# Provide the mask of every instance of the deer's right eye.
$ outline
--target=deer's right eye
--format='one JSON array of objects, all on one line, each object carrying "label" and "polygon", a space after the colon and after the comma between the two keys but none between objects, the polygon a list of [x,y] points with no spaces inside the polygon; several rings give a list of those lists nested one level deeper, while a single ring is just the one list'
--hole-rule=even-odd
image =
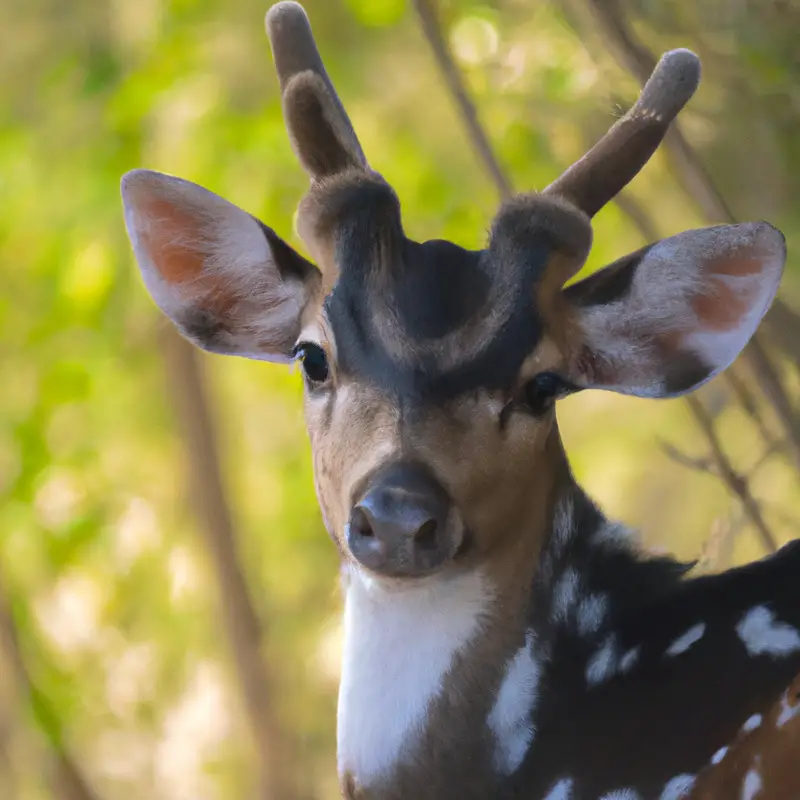
[{"label": "deer's right eye", "polygon": [[300,343],[294,350],[295,357],[301,361],[306,378],[313,384],[322,384],[328,379],[329,373],[329,369],[326,355],[324,350],[318,345],[311,343]]},{"label": "deer's right eye", "polygon": [[524,390],[525,406],[535,416],[540,416],[552,409],[556,400],[570,393],[571,390],[567,382],[554,372],[547,371],[538,374],[528,382]]}]

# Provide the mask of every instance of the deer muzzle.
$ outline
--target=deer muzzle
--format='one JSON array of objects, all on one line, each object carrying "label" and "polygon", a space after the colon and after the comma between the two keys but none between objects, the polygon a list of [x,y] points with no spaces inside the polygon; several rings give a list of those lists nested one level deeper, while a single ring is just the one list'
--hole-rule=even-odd
[{"label": "deer muzzle", "polygon": [[464,540],[464,526],[454,504],[441,484],[421,464],[399,463],[386,468],[373,476],[365,490],[352,509],[346,531],[347,545],[353,557],[371,571],[391,577],[409,577],[429,574],[442,567],[456,556]]}]

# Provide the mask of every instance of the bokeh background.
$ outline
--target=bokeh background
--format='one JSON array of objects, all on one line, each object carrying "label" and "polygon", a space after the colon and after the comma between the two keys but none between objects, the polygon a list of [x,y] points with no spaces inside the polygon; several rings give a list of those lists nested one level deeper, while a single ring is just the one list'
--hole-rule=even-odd
[{"label": "bokeh background", "polygon": [[[0,0],[0,715],[0,798],[9,800],[335,798],[335,709],[339,655],[337,555],[322,526],[314,499],[297,373],[277,366],[200,354],[182,343],[157,313],[138,276],[123,226],[118,186],[123,171],[143,165],[194,180],[253,212],[302,250],[293,228],[294,208],[308,184],[287,143],[263,20],[266,0]],[[617,0],[305,0],[318,42],[371,162],[397,188],[412,237],[448,237],[465,246],[481,245],[505,182],[517,189],[543,188],[628,107],[658,54],[672,47],[690,47],[704,60],[702,85],[667,143],[628,190],[596,217],[596,242],[587,272],[661,235],[733,219],[767,219],[786,232],[790,256],[781,294],[753,344],[728,373],[700,391],[694,402],[631,400],[603,393],[584,393],[564,401],[558,414],[577,477],[611,514],[642,528],[645,544],[699,561],[697,570],[714,570],[760,556],[797,534],[800,463],[800,47],[800,7],[792,0]],[[471,102],[493,155],[476,148],[462,106]],[[455,69],[465,94],[454,93],[441,68]]]}]

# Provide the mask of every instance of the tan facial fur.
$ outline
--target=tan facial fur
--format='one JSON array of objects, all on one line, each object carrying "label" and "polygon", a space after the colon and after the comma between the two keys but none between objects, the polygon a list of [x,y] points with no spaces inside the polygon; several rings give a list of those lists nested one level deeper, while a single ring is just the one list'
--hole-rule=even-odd
[{"label": "tan facial fur", "polygon": [[509,411],[507,407],[528,380],[541,371],[557,369],[564,361],[553,341],[546,336],[521,366],[516,386],[506,391],[475,390],[440,404],[408,407],[355,376],[343,376],[337,371],[335,342],[323,315],[304,330],[300,338],[323,346],[329,358],[330,384],[323,389],[308,389],[305,394],[305,414],[311,445],[318,498],[328,530],[345,556],[349,557],[344,531],[352,508],[376,471],[399,460],[418,462],[430,469],[447,491],[471,537],[469,561],[490,557],[510,543],[516,533],[541,514],[540,506],[554,477],[549,449],[560,446],[553,411],[536,418],[521,408]]}]

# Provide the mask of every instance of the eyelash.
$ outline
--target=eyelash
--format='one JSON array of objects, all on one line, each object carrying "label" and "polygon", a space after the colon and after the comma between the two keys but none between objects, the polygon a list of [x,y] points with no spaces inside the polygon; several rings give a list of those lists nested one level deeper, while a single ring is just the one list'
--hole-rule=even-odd
[{"label": "eyelash", "polygon": [[524,385],[519,405],[534,416],[542,416],[551,410],[557,400],[567,396],[579,390],[580,387],[574,386],[555,372],[542,372],[535,376]]},{"label": "eyelash", "polygon": [[327,381],[330,373],[327,356],[323,348],[316,344],[309,342],[301,342],[292,350],[292,357],[301,362],[305,378],[312,386],[320,386]]}]

